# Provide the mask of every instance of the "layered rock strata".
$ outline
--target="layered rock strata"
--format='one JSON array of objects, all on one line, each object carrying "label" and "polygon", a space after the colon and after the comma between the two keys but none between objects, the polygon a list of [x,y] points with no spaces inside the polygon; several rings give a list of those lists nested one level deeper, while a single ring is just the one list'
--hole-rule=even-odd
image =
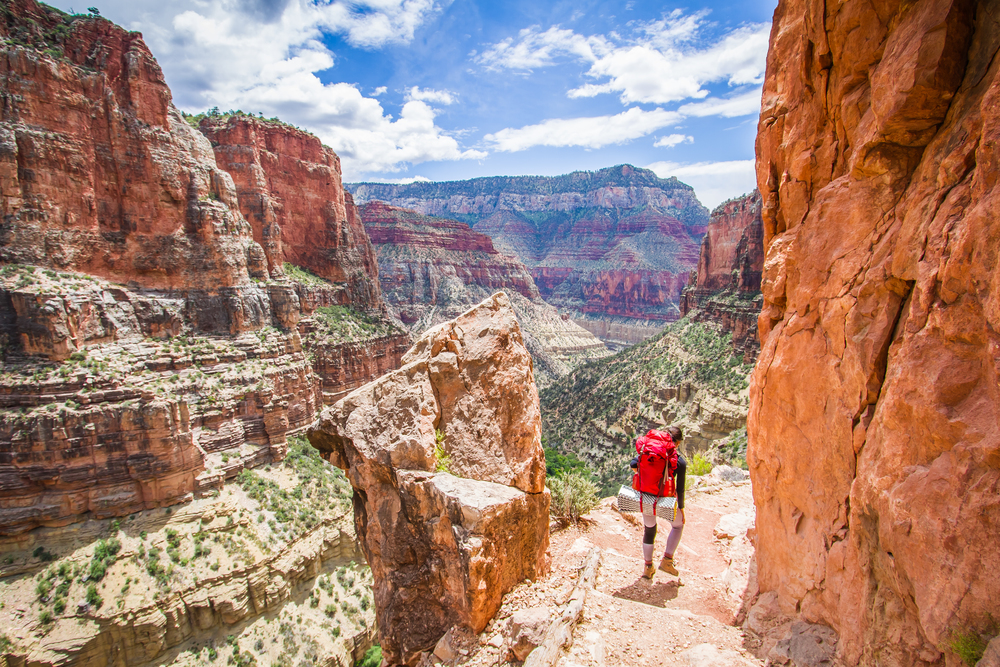
[{"label": "layered rock strata", "polygon": [[[557,177],[495,177],[453,182],[400,185],[365,183],[349,185],[360,203],[379,200],[427,214],[466,221],[475,231],[490,235],[498,250],[517,256],[527,266],[543,298],[599,336],[620,332],[626,343],[679,316],[678,299],[689,274],[697,263],[698,247],[709,216],[690,187],[674,179],[660,179],[650,171],[623,165],[594,172],[579,172]],[[607,321],[618,325],[609,330]]]},{"label": "layered rock strata", "polygon": [[950,639],[972,631],[987,632],[1000,592],[1000,552],[994,547],[1000,537],[1000,422],[997,249],[1000,245],[998,170],[1000,163],[1000,24],[992,4],[958,1],[807,3],[781,0],[774,17],[757,144],[757,176],[762,195],[765,249],[760,358],[753,376],[748,427],[757,521],[757,559],[761,591],[783,612],[832,627],[839,635],[838,652],[845,664],[955,665]]},{"label": "layered rock strata", "polygon": [[690,316],[698,321],[710,321],[720,324],[724,330],[731,332],[734,348],[744,352],[745,360],[752,363],[759,351],[757,331],[757,319],[761,306],[760,287],[764,256],[760,193],[755,189],[751,194],[725,202],[713,211],[701,247],[697,271],[691,274],[688,285],[681,296],[680,307],[682,316]]},{"label": "layered rock strata", "polygon": [[309,432],[310,441],[328,460],[345,469],[354,489],[356,529],[374,576],[375,603],[383,656],[388,664],[416,664],[452,625],[460,625],[479,633],[499,608],[503,594],[524,578],[535,578],[547,570],[549,492],[544,488],[545,466],[540,440],[540,417],[530,355],[525,347],[508,297],[500,292],[454,320],[426,331],[404,358],[402,367],[359,389],[325,411],[318,427]]},{"label": "layered rock strata", "polygon": [[379,277],[387,306],[417,337],[432,326],[453,318],[498,290],[506,291],[516,312],[526,344],[534,359],[536,379],[541,387],[582,361],[607,355],[608,351],[600,340],[543,301],[528,270],[519,259],[497,252],[489,236],[472,231],[464,222],[427,216],[379,202],[371,202],[358,207],[365,227],[376,249],[379,265]]},{"label": "layered rock strata", "polygon": [[238,114],[224,118],[207,117],[201,120],[199,128],[211,141],[217,164],[231,175],[235,182],[240,210],[253,229],[254,239],[263,246],[271,274],[281,274],[284,261],[304,268],[332,282],[346,284],[350,303],[373,304],[380,300],[375,256],[351,197],[342,187],[339,157],[313,135],[282,123]]},{"label": "layered rock strata", "polygon": [[106,517],[182,502],[195,493],[215,488],[245,468],[284,458],[287,436],[303,430],[316,418],[323,403],[398,366],[410,337],[388,325],[370,334],[332,329],[324,314],[322,289],[288,282],[249,288],[262,310],[255,314],[267,328],[239,335],[199,335],[190,320],[189,302],[162,294],[140,293],[89,276],[11,265],[0,272],[0,335],[4,340],[5,371],[0,383],[0,534],[15,534],[39,525],[62,525],[87,516]]}]

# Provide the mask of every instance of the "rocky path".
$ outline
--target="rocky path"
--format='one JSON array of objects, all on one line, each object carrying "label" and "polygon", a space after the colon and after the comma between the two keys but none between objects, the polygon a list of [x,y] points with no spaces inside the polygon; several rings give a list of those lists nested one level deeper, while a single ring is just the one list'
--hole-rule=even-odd
[{"label": "rocky path", "polygon": [[[607,499],[587,515],[585,522],[551,534],[552,573],[536,583],[527,582],[507,596],[495,622],[479,637],[453,643],[467,655],[456,660],[461,665],[518,665],[508,650],[515,640],[511,621],[530,620],[532,609],[538,618],[556,618],[572,592],[579,566],[595,546],[602,551],[595,587],[587,596],[581,620],[574,628],[572,645],[555,663],[560,667],[602,667],[648,665],[699,667],[763,665],[751,652],[752,646],[736,623],[747,582],[752,548],[746,533],[752,524],[753,508],[749,482],[708,486],[689,495],[685,533],[676,557],[680,578],[658,571],[652,581],[641,578],[641,522],[617,512],[612,499]],[[655,562],[659,561],[669,528],[662,523],[657,533]]]}]

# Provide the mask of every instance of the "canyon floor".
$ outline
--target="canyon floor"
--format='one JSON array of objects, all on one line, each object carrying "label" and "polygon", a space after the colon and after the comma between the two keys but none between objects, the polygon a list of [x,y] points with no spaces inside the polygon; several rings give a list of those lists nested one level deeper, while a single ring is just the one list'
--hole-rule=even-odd
[{"label": "canyon floor", "polygon": [[[696,667],[763,665],[754,655],[755,641],[736,625],[747,582],[753,550],[746,532],[754,519],[750,482],[706,485],[689,493],[685,532],[676,556],[680,578],[657,571],[652,581],[641,578],[641,553],[642,525],[633,515],[619,514],[612,498],[605,499],[577,525],[553,532],[551,540],[552,571],[545,579],[524,583],[505,597],[501,612],[482,635],[455,642],[456,647],[468,654],[456,662],[471,667],[522,664],[509,659],[506,638],[510,617],[519,610],[547,607],[552,618],[557,618],[570,597],[583,562],[596,546],[601,552],[594,589],[587,595],[580,621],[573,630],[573,645],[554,663],[562,667],[587,667],[653,665]],[[656,538],[656,559],[658,563],[669,528],[662,521]]]}]

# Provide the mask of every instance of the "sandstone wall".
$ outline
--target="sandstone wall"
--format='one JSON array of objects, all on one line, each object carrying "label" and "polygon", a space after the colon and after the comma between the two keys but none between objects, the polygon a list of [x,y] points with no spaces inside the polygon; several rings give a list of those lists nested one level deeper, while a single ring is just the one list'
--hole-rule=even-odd
[{"label": "sandstone wall", "polygon": [[339,157],[315,136],[287,125],[243,115],[235,115],[221,120],[210,117],[201,120],[200,129],[210,139],[218,165],[232,175],[236,185],[240,210],[252,226],[254,239],[263,246],[271,273],[282,273],[282,262],[291,262],[333,282],[347,283],[352,303],[369,306],[380,301],[377,267],[373,250],[352,199],[342,186]]},{"label": "sandstone wall", "polygon": [[757,509],[757,557],[761,590],[784,610],[833,627],[840,635],[839,651],[846,664],[959,665],[947,646],[954,631],[985,630],[1000,594],[1000,550],[995,549],[1000,533],[1000,356],[998,288],[1000,125],[1000,26],[996,3],[950,0],[817,2],[782,0],[775,12],[757,143],[757,176],[762,196],[766,253],[760,333],[763,347],[753,378],[749,419],[749,457]]},{"label": "sandstone wall", "polygon": [[5,101],[0,119],[0,193],[4,222],[0,235],[0,260],[76,270],[155,289],[199,289],[248,285],[251,277],[268,277],[264,254],[238,208],[236,190],[229,175],[217,167],[209,142],[184,121],[173,105],[162,72],[138,33],[130,33],[102,18],[68,19],[29,0],[15,0],[0,17],[0,83]]},{"label": "sandstone wall", "polygon": [[713,211],[701,247],[697,272],[692,274],[680,300],[681,316],[690,316],[699,321],[718,322],[726,332],[731,332],[734,349],[743,350],[745,361],[752,364],[759,350],[757,319],[761,307],[760,288],[764,256],[760,193],[756,190],[749,194],[726,202]]}]

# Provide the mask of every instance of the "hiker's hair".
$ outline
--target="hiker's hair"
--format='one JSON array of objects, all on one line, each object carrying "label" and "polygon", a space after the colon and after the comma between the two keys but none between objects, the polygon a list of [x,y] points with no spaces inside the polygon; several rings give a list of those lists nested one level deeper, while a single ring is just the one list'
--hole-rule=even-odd
[{"label": "hiker's hair", "polygon": [[683,433],[680,427],[672,425],[666,428],[666,430],[671,436],[675,443],[683,440]]}]

